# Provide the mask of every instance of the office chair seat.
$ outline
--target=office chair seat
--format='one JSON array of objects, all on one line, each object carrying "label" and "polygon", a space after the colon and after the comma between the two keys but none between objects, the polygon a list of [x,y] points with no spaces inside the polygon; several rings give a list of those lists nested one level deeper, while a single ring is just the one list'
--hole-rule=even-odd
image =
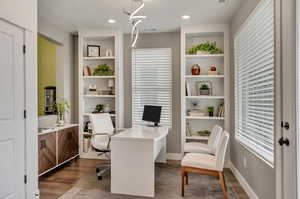
[{"label": "office chair seat", "polygon": [[[91,114],[89,117],[91,123],[92,131],[92,138],[91,143],[94,150],[95,151],[99,153],[98,156],[105,156],[107,160],[111,159],[109,155],[111,151],[110,148],[110,138],[114,133],[114,129],[111,117],[108,113],[104,113],[102,114]],[[110,170],[110,164],[103,164],[101,168],[97,168],[96,170],[97,174],[99,180],[101,180],[104,175]]]}]

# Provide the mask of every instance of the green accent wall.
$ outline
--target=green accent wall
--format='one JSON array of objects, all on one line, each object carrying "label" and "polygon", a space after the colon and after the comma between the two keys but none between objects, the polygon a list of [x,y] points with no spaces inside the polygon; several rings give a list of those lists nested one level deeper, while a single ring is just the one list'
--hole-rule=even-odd
[{"label": "green accent wall", "polygon": [[48,86],[56,86],[56,62],[57,51],[56,53],[57,44],[53,42],[48,40],[48,39],[41,35],[38,35],[38,114],[41,115],[45,115],[44,110],[44,88]]}]

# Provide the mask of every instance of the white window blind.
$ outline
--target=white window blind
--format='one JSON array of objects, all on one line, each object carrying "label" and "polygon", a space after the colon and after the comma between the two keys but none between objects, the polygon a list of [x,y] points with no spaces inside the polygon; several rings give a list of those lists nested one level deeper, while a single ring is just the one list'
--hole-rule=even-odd
[{"label": "white window blind", "polygon": [[171,127],[172,125],[172,60],[171,49],[163,48],[157,49],[134,49],[132,52],[132,126],[139,126],[142,122],[142,118],[144,105],[153,105],[162,106],[161,121],[161,125]]},{"label": "white window blind", "polygon": [[243,25],[241,29],[235,36],[234,40],[235,72],[235,138],[249,149],[263,159],[272,164],[274,160],[273,156],[274,152],[274,65],[274,5],[273,0],[262,0],[256,9],[252,13]]}]

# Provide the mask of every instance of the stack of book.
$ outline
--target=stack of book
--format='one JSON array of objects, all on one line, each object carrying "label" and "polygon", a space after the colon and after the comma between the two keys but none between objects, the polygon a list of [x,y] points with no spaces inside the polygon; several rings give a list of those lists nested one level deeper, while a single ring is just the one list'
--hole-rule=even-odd
[{"label": "stack of book", "polygon": [[218,111],[216,115],[218,117],[224,117],[224,110],[225,112],[224,108],[224,104],[220,104],[218,108]]},{"label": "stack of book", "polygon": [[204,116],[206,115],[204,114],[206,114],[204,110],[198,109],[192,109],[188,111],[188,115],[191,116],[201,116],[199,117]]}]

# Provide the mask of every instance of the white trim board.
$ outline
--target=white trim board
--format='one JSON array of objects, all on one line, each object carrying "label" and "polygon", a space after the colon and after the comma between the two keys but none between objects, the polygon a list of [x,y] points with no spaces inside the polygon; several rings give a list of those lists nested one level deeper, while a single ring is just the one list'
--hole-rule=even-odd
[{"label": "white trim board", "polygon": [[167,153],[167,160],[181,160],[183,156],[182,153]]},{"label": "white trim board", "polygon": [[237,179],[238,181],[241,185],[249,197],[251,199],[259,199],[259,198],[248,183],[247,182],[245,179],[238,170],[233,164],[232,162],[228,162],[230,166],[230,168],[232,172]]}]

